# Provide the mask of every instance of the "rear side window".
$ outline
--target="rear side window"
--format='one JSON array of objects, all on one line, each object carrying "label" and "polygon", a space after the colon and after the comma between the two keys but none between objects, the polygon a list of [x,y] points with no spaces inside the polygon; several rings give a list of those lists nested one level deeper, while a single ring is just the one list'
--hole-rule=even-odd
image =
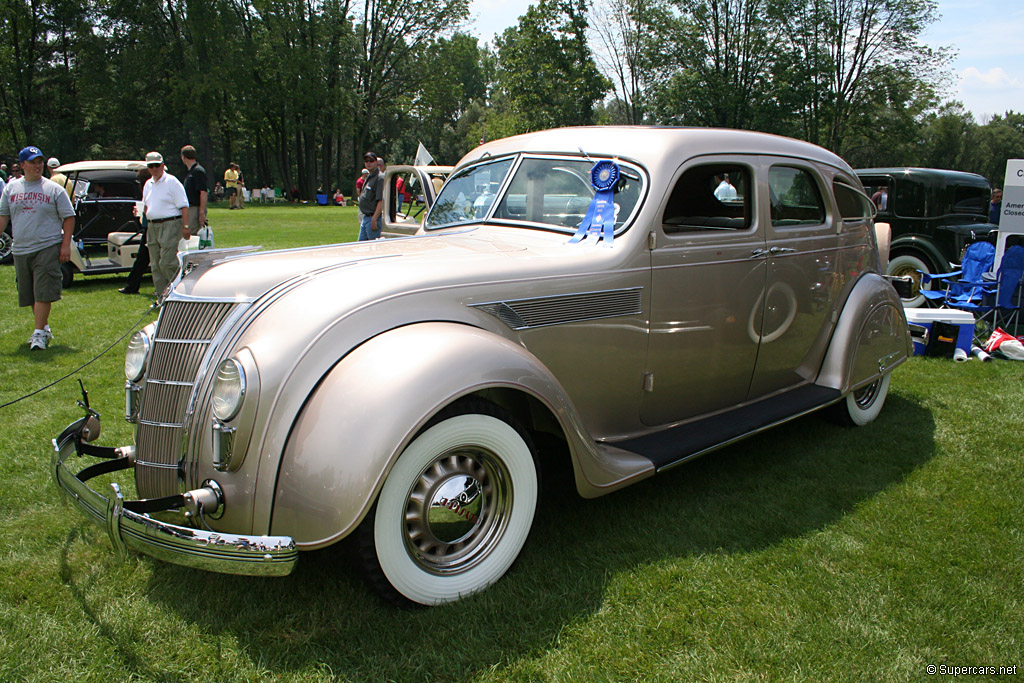
[{"label": "rear side window", "polygon": [[825,222],[825,208],[818,186],[813,177],[806,171],[799,168],[783,166],[773,166],[770,170],[769,178],[772,226],[777,227],[786,227],[806,225],[819,225]]},{"label": "rear side window", "polygon": [[960,214],[972,214],[987,215],[991,192],[988,188],[965,186],[959,186],[955,188],[953,212]]},{"label": "rear side window", "polygon": [[663,228],[666,233],[747,229],[751,223],[752,192],[750,171],[745,167],[733,164],[707,164],[690,168],[684,172],[677,182],[671,194],[663,216]]},{"label": "rear side window", "polygon": [[841,218],[845,221],[857,221],[869,219],[874,215],[873,207],[869,200],[862,194],[846,184],[835,182],[833,186],[833,190]]}]

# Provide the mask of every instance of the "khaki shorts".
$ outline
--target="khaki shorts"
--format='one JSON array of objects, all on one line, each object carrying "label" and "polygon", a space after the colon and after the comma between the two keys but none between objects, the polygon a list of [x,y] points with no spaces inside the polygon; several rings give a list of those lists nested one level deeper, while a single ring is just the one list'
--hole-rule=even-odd
[{"label": "khaki shorts", "polygon": [[24,307],[32,306],[36,302],[52,302],[61,300],[62,278],[59,257],[61,244],[59,243],[33,253],[22,255],[13,255],[17,282],[19,306]]}]

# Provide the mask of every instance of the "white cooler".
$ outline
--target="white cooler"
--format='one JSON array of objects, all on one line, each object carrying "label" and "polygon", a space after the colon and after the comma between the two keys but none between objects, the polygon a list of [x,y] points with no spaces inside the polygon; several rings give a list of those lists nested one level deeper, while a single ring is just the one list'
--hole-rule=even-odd
[{"label": "white cooler", "polygon": [[[956,348],[961,349],[969,356],[973,338],[975,319],[971,312],[953,309],[909,308],[905,310],[908,323],[921,325],[927,328],[930,335],[933,322],[944,322],[958,326],[958,332],[956,340]],[[923,355],[925,351],[925,340],[913,336],[914,355]]]}]

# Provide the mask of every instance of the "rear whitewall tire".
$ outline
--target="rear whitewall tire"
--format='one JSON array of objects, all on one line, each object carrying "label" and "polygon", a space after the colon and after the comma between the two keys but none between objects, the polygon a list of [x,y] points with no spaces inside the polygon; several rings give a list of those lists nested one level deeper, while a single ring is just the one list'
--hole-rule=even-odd
[{"label": "rear whitewall tire", "polygon": [[875,420],[879,415],[884,405],[888,392],[892,373],[887,373],[874,382],[848,394],[835,406],[837,421],[848,426],[863,426]]},{"label": "rear whitewall tire", "polygon": [[[450,602],[482,590],[503,577],[518,556],[532,527],[538,496],[538,472],[532,448],[520,430],[498,415],[467,411],[441,420],[418,435],[400,456],[385,481],[368,524],[372,534],[372,558],[364,556],[362,561],[373,560],[381,573],[388,586],[375,585],[385,596],[429,606]],[[492,404],[483,404],[485,412],[501,413]],[[386,595],[390,587],[398,596]]]}]

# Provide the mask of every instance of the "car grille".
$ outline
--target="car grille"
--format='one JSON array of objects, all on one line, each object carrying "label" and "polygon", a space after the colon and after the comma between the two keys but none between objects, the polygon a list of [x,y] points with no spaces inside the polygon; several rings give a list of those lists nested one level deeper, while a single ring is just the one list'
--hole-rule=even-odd
[{"label": "car grille", "polygon": [[185,420],[189,402],[200,367],[214,336],[231,312],[234,304],[222,302],[196,302],[168,301],[163,305],[147,373],[136,433],[136,484],[139,495],[144,499],[179,494],[183,470],[180,463],[185,454]]}]

